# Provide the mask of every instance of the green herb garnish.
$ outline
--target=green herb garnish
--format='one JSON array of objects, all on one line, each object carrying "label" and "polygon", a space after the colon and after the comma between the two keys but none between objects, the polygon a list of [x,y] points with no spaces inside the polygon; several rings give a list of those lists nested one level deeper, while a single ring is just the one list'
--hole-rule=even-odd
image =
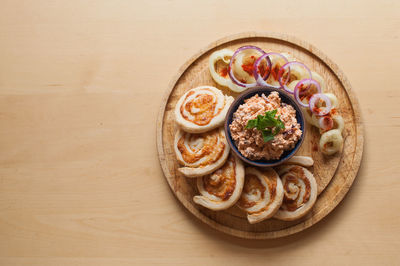
[{"label": "green herb garnish", "polygon": [[277,120],[275,117],[277,113],[277,110],[267,111],[264,116],[260,115],[258,115],[256,119],[249,120],[245,128],[245,129],[249,129],[256,128],[256,129],[261,131],[263,138],[264,142],[267,142],[273,140],[275,135],[277,135],[281,130],[285,129],[284,123],[280,120],[280,116],[278,116]]}]

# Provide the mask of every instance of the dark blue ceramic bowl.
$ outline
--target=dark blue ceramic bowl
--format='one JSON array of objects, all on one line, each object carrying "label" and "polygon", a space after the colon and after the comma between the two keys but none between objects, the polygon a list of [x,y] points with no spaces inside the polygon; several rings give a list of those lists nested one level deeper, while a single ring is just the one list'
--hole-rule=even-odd
[{"label": "dark blue ceramic bowl", "polygon": [[[289,159],[294,155],[301,145],[304,139],[305,133],[305,120],[299,104],[295,101],[293,97],[281,89],[263,86],[258,86],[247,90],[240,94],[235,100],[230,107],[227,113],[225,124],[225,133],[229,144],[234,153],[242,160],[247,163],[254,166],[261,167],[269,167],[276,166],[284,162]],[[301,127],[302,133],[301,137],[293,149],[284,152],[280,158],[276,160],[251,160],[243,156],[239,151],[236,146],[234,141],[231,136],[229,126],[232,122],[233,118],[233,114],[241,104],[243,104],[245,99],[251,98],[253,96],[257,94],[261,95],[263,92],[267,97],[272,91],[277,91],[281,99],[281,102],[292,105],[296,111],[296,118]]]}]

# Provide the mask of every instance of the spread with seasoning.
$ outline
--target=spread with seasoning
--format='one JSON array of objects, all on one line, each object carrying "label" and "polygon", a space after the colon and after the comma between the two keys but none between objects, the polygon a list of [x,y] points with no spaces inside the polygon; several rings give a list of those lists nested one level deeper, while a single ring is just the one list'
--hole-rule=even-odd
[{"label": "spread with seasoning", "polygon": [[[246,100],[244,104],[240,105],[239,107],[233,115],[233,122],[229,125],[232,138],[233,138],[238,149],[242,155],[252,160],[257,160],[264,159],[268,160],[275,159],[279,159],[284,151],[292,149],[300,138],[302,134],[300,126],[297,122],[295,109],[290,105],[282,103],[278,93],[276,92],[271,92],[267,98],[265,94],[260,95],[257,94]],[[284,129],[274,136],[272,140],[265,142],[263,139],[263,134],[255,128],[247,128],[249,120],[255,119],[266,112],[273,110],[277,110],[275,116],[280,118],[284,125]]]}]

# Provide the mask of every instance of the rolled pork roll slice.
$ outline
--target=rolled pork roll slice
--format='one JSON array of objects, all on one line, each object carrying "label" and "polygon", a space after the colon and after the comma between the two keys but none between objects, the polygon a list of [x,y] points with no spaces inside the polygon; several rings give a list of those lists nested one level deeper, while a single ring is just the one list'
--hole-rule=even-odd
[{"label": "rolled pork roll slice", "polygon": [[317,198],[317,183],[312,173],[305,168],[297,165],[290,165],[282,168],[278,171],[280,177],[282,181],[284,196],[281,207],[275,215],[274,218],[286,221],[292,221],[300,218],[306,215],[311,210],[315,203]]},{"label": "rolled pork roll slice", "polygon": [[244,181],[244,175],[245,175],[243,163],[236,156],[231,153],[224,165],[212,173],[212,174],[197,178],[197,186],[200,194],[193,197],[194,202],[207,208],[216,211],[228,209],[237,202],[242,192]]},{"label": "rolled pork roll slice", "polygon": [[194,134],[185,132],[182,130],[178,130],[175,136],[174,147],[178,162],[183,166],[177,170],[187,177],[197,177],[206,175],[211,173],[219,168],[224,164],[228,157],[230,149],[226,139],[223,128],[219,128],[208,132],[199,134]]},{"label": "rolled pork roll slice", "polygon": [[217,88],[210,86],[200,86],[187,91],[178,101],[175,107],[175,118],[176,122],[180,127],[183,130],[190,133],[203,133],[218,127],[224,123],[225,117],[228,110],[234,99],[230,96],[225,95]]},{"label": "rolled pork roll slice", "polygon": [[260,170],[252,167],[245,168],[245,181],[241,197],[237,203],[238,207],[246,212],[248,221],[252,224],[260,222],[272,217],[278,210],[283,200],[283,187],[278,175],[272,168],[268,168]]}]

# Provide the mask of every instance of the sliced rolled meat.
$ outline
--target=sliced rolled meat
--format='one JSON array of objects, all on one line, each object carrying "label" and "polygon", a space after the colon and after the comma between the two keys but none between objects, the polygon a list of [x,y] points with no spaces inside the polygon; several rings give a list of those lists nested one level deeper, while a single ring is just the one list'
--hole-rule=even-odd
[{"label": "sliced rolled meat", "polygon": [[295,165],[291,165],[280,168],[278,172],[283,184],[284,196],[282,204],[279,210],[274,217],[280,220],[288,221],[292,221],[300,218],[307,214],[311,210],[317,199],[317,183],[312,173],[303,167]]},{"label": "sliced rolled meat", "polygon": [[225,162],[228,157],[230,148],[227,142],[223,128],[219,128],[208,132],[199,134],[193,134],[185,132],[182,130],[178,130],[175,137],[174,147],[178,162],[185,167],[182,167],[177,170],[187,177],[197,177],[209,174],[221,167]]},{"label": "sliced rolled meat", "polygon": [[272,168],[268,168],[261,170],[251,167],[245,169],[245,181],[242,194],[237,204],[239,208],[247,212],[247,220],[252,224],[260,222],[273,216],[279,208],[283,199],[283,189],[281,181],[278,176],[278,175]]},{"label": "sliced rolled meat", "polygon": [[228,209],[236,203],[240,196],[243,188],[245,171],[244,173],[244,167],[240,159],[231,153],[224,165],[212,174],[197,178],[197,186],[201,195],[194,196],[194,202],[207,208],[216,211]]},{"label": "sliced rolled meat", "polygon": [[210,86],[200,86],[187,91],[178,101],[175,108],[175,119],[177,124],[185,131],[191,133],[203,133],[220,126],[224,123],[225,116],[230,106],[234,99],[230,96],[224,95],[221,91],[214,87]]}]

